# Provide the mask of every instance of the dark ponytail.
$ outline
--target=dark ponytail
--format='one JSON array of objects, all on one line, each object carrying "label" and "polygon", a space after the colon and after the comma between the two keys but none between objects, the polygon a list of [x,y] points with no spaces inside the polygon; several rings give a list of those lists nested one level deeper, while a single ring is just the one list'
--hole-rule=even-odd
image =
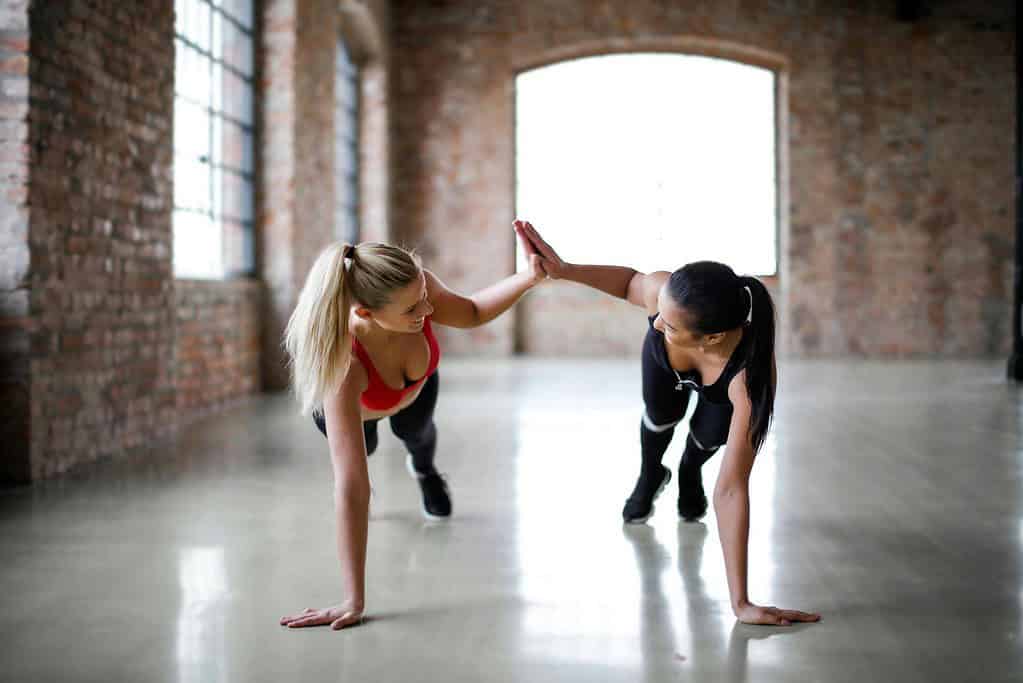
[{"label": "dark ponytail", "polygon": [[672,273],[667,285],[670,294],[676,303],[688,312],[688,328],[701,335],[718,333],[745,326],[748,340],[744,345],[744,354],[740,361],[746,372],[746,387],[751,403],[750,431],[752,444],[755,454],[761,448],[773,418],[776,383],[773,371],[775,339],[775,309],[770,295],[763,283],[755,277],[737,276],[729,266],[714,261],[702,261],[688,264]]},{"label": "dark ponytail", "polygon": [[748,287],[752,297],[751,322],[747,324],[747,330],[750,340],[746,347],[743,362],[746,373],[746,385],[752,406],[751,417],[751,436],[754,453],[758,452],[764,441],[773,417],[776,382],[774,373],[775,325],[775,309],[769,292],[760,280],[754,277],[744,276],[738,278],[744,287]]}]

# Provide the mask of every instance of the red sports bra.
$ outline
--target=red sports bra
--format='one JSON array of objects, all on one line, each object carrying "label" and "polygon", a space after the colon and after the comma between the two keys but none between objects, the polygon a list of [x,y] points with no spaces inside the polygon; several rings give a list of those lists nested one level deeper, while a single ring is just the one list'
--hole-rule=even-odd
[{"label": "red sports bra", "polygon": [[399,403],[410,392],[418,387],[434,373],[439,364],[440,356],[440,348],[432,331],[431,320],[429,316],[425,318],[423,330],[428,343],[430,358],[427,370],[423,377],[417,381],[399,390],[393,388],[385,383],[377,371],[364,347],[353,336],[353,349],[366,371],[369,379],[369,387],[361,394],[361,404],[366,408],[372,410],[389,410]]}]

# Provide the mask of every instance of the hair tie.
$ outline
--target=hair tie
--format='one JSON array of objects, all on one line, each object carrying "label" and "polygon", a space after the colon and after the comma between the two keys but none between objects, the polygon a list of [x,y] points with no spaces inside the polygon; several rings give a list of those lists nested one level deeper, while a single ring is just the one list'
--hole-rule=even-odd
[{"label": "hair tie", "polygon": [[344,259],[355,259],[355,246],[350,244],[344,246],[343,255],[342,253]]},{"label": "hair tie", "polygon": [[744,288],[749,295],[750,302],[750,306],[748,315],[746,319],[746,324],[751,324],[752,320],[753,304],[753,295],[751,290],[749,286],[745,284]]}]

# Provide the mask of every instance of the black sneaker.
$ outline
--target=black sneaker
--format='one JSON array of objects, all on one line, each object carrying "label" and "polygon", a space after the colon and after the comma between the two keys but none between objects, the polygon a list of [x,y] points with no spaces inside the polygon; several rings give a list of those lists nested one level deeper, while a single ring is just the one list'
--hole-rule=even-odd
[{"label": "black sneaker", "polygon": [[632,493],[625,503],[622,514],[625,522],[634,524],[643,523],[652,515],[654,502],[657,497],[664,489],[670,481],[672,475],[669,469],[661,465],[660,472],[652,475],[642,472],[639,477]]},{"label": "black sneaker", "polygon": [[697,521],[707,513],[708,503],[702,483],[701,469],[697,467],[686,467],[680,464],[678,478],[679,493],[677,506],[679,515],[682,519],[688,522]]},{"label": "black sneaker", "polygon": [[410,474],[418,481],[422,496],[422,509],[424,516],[430,519],[445,519],[451,516],[452,506],[446,482],[442,476],[434,470],[428,473],[420,473],[413,466],[412,455],[407,455],[406,460],[406,467]]}]

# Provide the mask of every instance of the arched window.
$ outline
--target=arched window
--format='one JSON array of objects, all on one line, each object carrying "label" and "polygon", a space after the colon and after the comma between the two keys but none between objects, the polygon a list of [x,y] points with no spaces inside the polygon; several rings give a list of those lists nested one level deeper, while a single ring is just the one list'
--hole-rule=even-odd
[{"label": "arched window", "polygon": [[719,59],[678,54],[640,53],[577,59],[524,72],[516,78],[516,216],[532,221],[568,261],[625,265],[645,271],[671,270],[691,261],[707,259],[725,262],[742,274],[767,275],[777,274],[777,214],[775,80],[773,71]]},{"label": "arched window", "polygon": [[176,0],[175,48],[173,263],[176,277],[218,278],[230,275],[251,273],[254,266],[254,73],[253,0]]}]

